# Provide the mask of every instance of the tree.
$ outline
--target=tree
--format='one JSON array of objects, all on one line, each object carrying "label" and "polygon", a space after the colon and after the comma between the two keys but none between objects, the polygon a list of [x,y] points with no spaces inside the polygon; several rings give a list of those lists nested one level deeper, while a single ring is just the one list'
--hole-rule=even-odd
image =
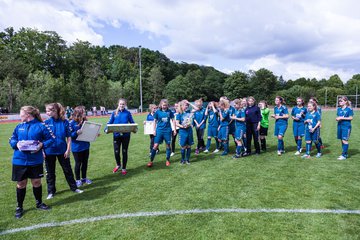
[{"label": "tree", "polygon": [[332,87],[336,88],[343,89],[344,85],[342,81],[338,75],[336,74],[334,75],[332,75],[329,79],[326,84],[326,87]]},{"label": "tree", "polygon": [[164,76],[160,70],[160,66],[154,66],[151,70],[148,78],[146,79],[145,80],[147,88],[142,92],[148,92],[150,96],[150,101],[153,103],[159,102],[163,97],[163,92],[165,87],[165,83]]},{"label": "tree", "polygon": [[262,68],[257,71],[253,72],[253,73],[250,78],[250,94],[254,96],[257,100],[270,100],[269,97],[275,92],[277,84],[277,77],[270,71],[266,69]]},{"label": "tree", "polygon": [[237,71],[233,73],[225,79],[224,88],[224,94],[231,99],[239,98],[248,96],[249,92],[249,76],[245,73]]},{"label": "tree", "polygon": [[188,78],[183,77],[185,76],[179,75],[168,83],[165,89],[165,95],[171,103],[174,103],[186,98],[187,99],[192,97],[192,94],[191,83]]}]

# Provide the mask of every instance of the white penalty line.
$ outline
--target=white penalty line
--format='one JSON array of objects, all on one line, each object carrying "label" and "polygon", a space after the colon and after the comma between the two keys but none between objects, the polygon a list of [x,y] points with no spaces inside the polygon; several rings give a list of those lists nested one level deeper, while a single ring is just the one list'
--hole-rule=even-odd
[{"label": "white penalty line", "polygon": [[353,214],[360,215],[360,210],[341,210],[333,209],[335,210],[325,209],[251,209],[231,208],[229,209],[203,209],[181,210],[158,211],[154,212],[146,212],[126,213],[109,215],[87,218],[76,219],[67,221],[58,222],[54,222],[39,224],[21,228],[17,228],[1,231],[0,235],[10,234],[19,232],[28,231],[44,228],[56,227],[68,225],[79,224],[91,222],[95,222],[104,220],[140,217],[166,216],[171,215],[199,214],[208,213],[294,213],[317,214]]}]

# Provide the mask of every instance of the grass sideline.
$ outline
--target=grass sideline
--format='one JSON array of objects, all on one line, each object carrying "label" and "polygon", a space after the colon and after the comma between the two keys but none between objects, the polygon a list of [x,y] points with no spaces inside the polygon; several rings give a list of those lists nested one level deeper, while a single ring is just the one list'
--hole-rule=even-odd
[{"label": "grass sideline", "polygon": [[[139,132],[131,136],[127,177],[111,173],[115,163],[112,147],[112,135],[103,134],[91,146],[88,175],[95,183],[83,188],[86,192],[76,195],[69,190],[59,165],[57,165],[57,194],[53,200],[45,200],[53,209],[49,212],[36,211],[30,185],[29,184],[24,205],[26,212],[23,218],[19,220],[14,219],[15,200],[15,183],[11,181],[11,162],[12,152],[7,141],[16,125],[12,123],[0,125],[0,181],[0,201],[3,206],[0,210],[0,231],[44,223],[57,222],[115,214],[177,210],[235,208],[258,209],[327,209],[360,210],[360,187],[359,136],[358,111],[356,111],[350,143],[349,159],[345,161],[335,160],[341,151],[340,141],[336,139],[336,130],[335,111],[325,111],[323,115],[323,126],[321,134],[326,147],[322,158],[301,159],[293,154],[296,150],[291,127],[287,130],[285,138],[285,154],[279,158],[276,154],[276,138],[272,136],[274,123],[271,119],[268,140],[269,152],[260,155],[234,160],[230,155],[226,157],[210,154],[191,155],[191,166],[180,166],[179,146],[169,168],[165,166],[165,146],[161,145],[161,153],[156,157],[153,169],[147,169],[149,138],[143,135],[142,122],[146,116],[142,115],[134,117],[139,126]],[[0,236],[1,239],[55,239],[72,239],[76,238],[95,239],[111,239],[120,237],[124,239],[196,239],[203,238],[240,239],[244,238],[269,239],[289,238],[296,239],[357,239],[360,234],[360,215],[320,213],[316,214],[298,213],[255,213],[212,213],[125,218],[39,229]],[[96,118],[90,120],[105,124],[108,118]],[[46,195],[46,184],[43,178],[44,196]],[[234,145],[232,141],[230,151],[234,152]]]}]

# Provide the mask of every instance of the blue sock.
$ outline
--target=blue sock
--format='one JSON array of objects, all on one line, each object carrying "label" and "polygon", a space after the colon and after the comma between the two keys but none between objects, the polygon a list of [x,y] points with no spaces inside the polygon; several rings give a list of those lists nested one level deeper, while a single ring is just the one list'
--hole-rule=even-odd
[{"label": "blue sock", "polygon": [[300,151],[302,147],[302,139],[301,138],[297,140],[297,150]]},{"label": "blue sock", "polygon": [[343,155],[345,157],[347,157],[348,153],[348,150],[349,144],[343,144],[343,148],[342,146],[343,150],[342,156]]},{"label": "blue sock", "polygon": [[185,161],[185,149],[181,148],[181,162]]},{"label": "blue sock", "polygon": [[151,148],[151,153],[150,157],[151,161],[153,161],[156,154],[156,150],[152,149]]},{"label": "blue sock", "polygon": [[166,159],[169,160],[170,159],[171,149],[167,147],[166,150]]},{"label": "blue sock", "polygon": [[322,144],[318,141],[314,143],[316,144],[315,145],[317,149],[318,153],[321,153],[321,146]]},{"label": "blue sock", "polygon": [[184,160],[189,161],[191,153],[191,148],[187,148],[186,151],[186,159]]},{"label": "blue sock", "polygon": [[224,153],[228,153],[229,151],[229,146],[228,142],[224,142],[223,144],[224,148]]},{"label": "blue sock", "polygon": [[217,138],[215,138],[216,144],[216,149],[219,149],[220,148],[220,144]]},{"label": "blue sock", "polygon": [[281,144],[281,151],[284,151],[284,140],[282,139],[280,140]]},{"label": "blue sock", "polygon": [[206,149],[209,150],[210,148],[211,142],[211,138],[208,138],[207,140]]},{"label": "blue sock", "polygon": [[311,148],[312,142],[308,143],[306,143],[306,154],[309,155],[310,155]]},{"label": "blue sock", "polygon": [[282,144],[280,139],[278,139],[278,146],[277,147],[278,151],[281,151],[282,149]]},{"label": "blue sock", "polygon": [[236,149],[236,154],[239,155],[240,155],[242,146],[237,146]]}]

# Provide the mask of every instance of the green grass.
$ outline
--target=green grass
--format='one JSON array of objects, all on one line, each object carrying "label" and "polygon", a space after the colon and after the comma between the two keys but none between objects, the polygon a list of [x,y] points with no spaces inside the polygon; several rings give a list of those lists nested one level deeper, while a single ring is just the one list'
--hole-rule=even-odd
[{"label": "green grass", "polygon": [[[226,157],[210,154],[191,155],[191,166],[180,166],[179,146],[169,168],[165,166],[165,146],[161,145],[161,152],[155,159],[155,163],[152,169],[147,169],[149,138],[143,135],[142,123],[138,133],[131,136],[127,176],[111,173],[115,163],[112,147],[112,135],[103,134],[91,146],[88,176],[94,183],[83,188],[86,191],[82,194],[74,194],[69,190],[59,165],[57,165],[57,194],[53,200],[45,200],[53,209],[48,212],[35,211],[32,191],[29,184],[24,206],[26,213],[22,219],[16,220],[13,215],[16,204],[15,183],[11,181],[11,163],[12,151],[7,142],[16,124],[0,124],[0,178],[1,182],[0,187],[0,231],[43,223],[56,222],[114,214],[174,210],[221,208],[245,208],[249,209],[270,208],[303,209],[333,209],[360,210],[360,196],[359,127],[356,111],[350,143],[349,159],[345,161],[335,160],[341,154],[341,144],[336,138],[335,111],[324,111],[323,116],[323,126],[321,134],[326,147],[322,158],[303,159],[293,155],[296,149],[290,125],[285,135],[285,154],[279,158],[276,154],[276,138],[272,136],[274,122],[270,123],[268,141],[269,151],[263,154],[234,160],[230,155]],[[285,239],[360,239],[360,215],[342,214],[266,213],[207,213],[198,214],[126,218],[40,229],[1,236],[0,239],[108,239]],[[141,124],[146,116],[136,116],[135,121]],[[105,124],[108,119],[91,119]],[[43,192],[46,196],[46,184],[43,178]],[[232,141],[230,151],[234,152],[234,145]]]}]

